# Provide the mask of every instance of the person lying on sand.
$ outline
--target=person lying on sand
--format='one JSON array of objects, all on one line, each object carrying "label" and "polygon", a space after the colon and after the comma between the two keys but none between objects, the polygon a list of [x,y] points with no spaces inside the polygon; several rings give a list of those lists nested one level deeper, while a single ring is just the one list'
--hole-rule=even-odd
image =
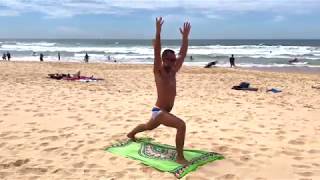
[{"label": "person lying on sand", "polygon": [[188,164],[188,162],[185,158],[183,152],[184,141],[185,139],[186,125],[184,121],[169,112],[172,110],[174,104],[176,93],[176,73],[178,72],[182,65],[186,56],[188,48],[188,38],[191,27],[190,22],[185,22],[183,28],[179,28],[182,35],[182,43],[178,58],[173,50],[169,49],[164,50],[161,57],[161,37],[160,39],[162,25],[164,21],[160,18],[156,18],[156,38],[153,43],[154,49],[154,64],[153,69],[154,75],[158,96],[155,106],[152,108],[151,119],[147,123],[138,125],[129,133],[127,135],[130,139],[135,140],[135,135],[140,132],[157,128],[158,126],[162,124],[166,126],[175,128],[177,129],[176,140],[176,149],[177,153],[176,162],[183,164]]},{"label": "person lying on sand", "polygon": [[78,71],[78,72],[72,75],[68,74],[61,74],[57,73],[53,74],[48,74],[49,77],[53,79],[57,79],[59,80],[65,78],[78,78],[78,80],[81,76],[80,75],[80,71]]}]

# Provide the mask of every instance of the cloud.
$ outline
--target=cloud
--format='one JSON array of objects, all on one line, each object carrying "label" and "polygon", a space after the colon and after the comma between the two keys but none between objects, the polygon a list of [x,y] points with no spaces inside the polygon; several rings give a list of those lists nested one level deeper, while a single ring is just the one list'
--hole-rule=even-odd
[{"label": "cloud", "polygon": [[279,15],[277,17],[276,15],[273,19],[274,22],[281,22],[287,19],[286,18],[286,17]]},{"label": "cloud", "polygon": [[320,0],[254,0],[256,1],[248,0],[200,0],[196,1],[188,0],[137,0],[134,1],[130,0],[54,0],[0,0],[0,8],[3,9],[1,15],[18,15],[19,13],[36,12],[44,14],[48,17],[56,18],[63,17],[69,17],[86,14],[109,14],[126,15],[144,10],[153,11],[158,13],[172,11],[176,13],[182,12],[200,15],[204,15],[208,18],[219,19],[224,12],[232,13],[245,12],[268,12],[295,13],[299,14],[304,13],[315,12],[320,5]]},{"label": "cloud", "polygon": [[19,12],[18,11],[6,10],[0,10],[0,16],[18,16],[19,14]]}]

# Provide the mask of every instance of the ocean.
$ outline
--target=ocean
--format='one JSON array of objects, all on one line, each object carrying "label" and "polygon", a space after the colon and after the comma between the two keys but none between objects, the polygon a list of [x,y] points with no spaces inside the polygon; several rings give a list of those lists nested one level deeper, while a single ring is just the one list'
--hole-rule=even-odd
[{"label": "ocean", "polygon": [[[225,67],[229,67],[229,57],[234,53],[236,65],[242,67],[311,67],[320,68],[320,40],[227,40],[212,40],[198,39],[189,41],[189,45],[188,54],[185,60],[185,65],[196,66],[203,66],[209,62],[214,61],[218,61],[217,66]],[[152,40],[122,39],[0,39],[0,53],[10,52],[12,57],[11,61],[39,61],[39,53],[44,54],[44,61],[58,61],[58,51],[60,54],[62,62],[82,62],[86,52],[89,56],[89,62],[108,63],[116,61],[118,63],[149,64],[153,64],[153,55]],[[162,40],[162,50],[169,48],[179,52],[181,40]],[[292,59],[297,58],[300,62],[292,64],[287,62]]]}]

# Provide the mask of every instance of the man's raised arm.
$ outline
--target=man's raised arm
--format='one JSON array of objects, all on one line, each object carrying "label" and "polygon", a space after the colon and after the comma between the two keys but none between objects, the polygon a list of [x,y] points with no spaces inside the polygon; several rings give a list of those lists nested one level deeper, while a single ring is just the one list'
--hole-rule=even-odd
[{"label": "man's raised arm", "polygon": [[161,30],[163,22],[162,17],[158,17],[160,18],[156,18],[156,35],[155,39],[153,43],[154,49],[154,73],[159,72],[160,69],[162,64],[161,57]]},{"label": "man's raised arm", "polygon": [[182,44],[180,49],[179,56],[177,59],[176,67],[176,71],[178,71],[181,67],[183,63],[187,53],[188,47],[188,37],[190,32],[191,26],[189,22],[185,22],[183,26],[183,30],[182,28],[180,28],[180,32],[182,35]]}]

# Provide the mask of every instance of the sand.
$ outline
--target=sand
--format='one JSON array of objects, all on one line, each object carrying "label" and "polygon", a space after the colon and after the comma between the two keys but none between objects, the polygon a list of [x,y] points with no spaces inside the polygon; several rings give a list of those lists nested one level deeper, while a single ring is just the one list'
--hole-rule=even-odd
[{"label": "sand", "polygon": [[[176,179],[172,174],[160,172],[133,160],[114,155],[103,150],[117,140],[126,139],[126,133],[138,124],[148,121],[156,98],[156,94],[151,65],[90,64],[70,63],[4,62],[0,61],[0,128],[0,179],[145,179]],[[320,90],[311,87],[320,83],[319,74],[283,73],[253,71],[238,69],[183,67],[177,78],[177,98],[172,112],[187,123],[186,148],[212,151],[223,154],[227,159],[208,164],[188,175],[185,179],[203,180],[208,179],[253,179],[257,180],[274,179],[320,179]],[[49,73],[72,73],[80,70],[85,75],[105,78],[105,81],[89,83],[52,80],[45,77]],[[155,130],[139,134],[138,137],[152,137],[158,142],[174,145],[176,130],[162,126]],[[250,82],[252,87],[260,88],[258,92],[248,92],[232,90],[231,87],[242,81]],[[266,93],[265,90],[272,87],[282,89],[282,93]]]}]

